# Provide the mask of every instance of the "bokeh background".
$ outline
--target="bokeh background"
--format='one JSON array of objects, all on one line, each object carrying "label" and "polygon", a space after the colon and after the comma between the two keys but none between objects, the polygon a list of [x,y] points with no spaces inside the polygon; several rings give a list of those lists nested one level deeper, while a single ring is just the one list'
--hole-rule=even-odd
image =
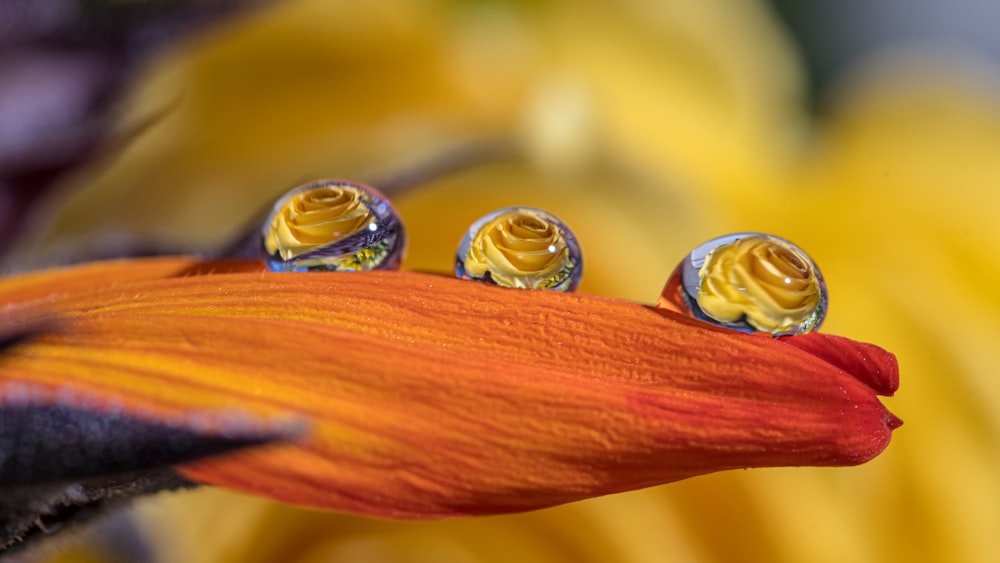
[{"label": "bokeh background", "polygon": [[708,0],[385,0],[370,2],[295,0],[265,7],[190,39],[153,62],[120,105],[120,129],[160,116],[124,149],[69,176],[15,246],[10,262],[29,264],[92,249],[134,244],[202,251],[223,246],[286,189],[309,179],[331,176],[379,183],[481,143],[505,138],[521,149],[521,157],[483,163],[435,179],[393,198],[411,234],[407,268],[448,271],[464,227],[489,210],[512,203],[539,206],[559,215],[576,231],[585,252],[584,291],[652,303],[680,257],[704,240],[732,231],[762,230],[786,237],[813,254],[831,287],[831,310],[823,330],[878,344],[899,355],[902,389],[886,404],[906,421],[883,456],[856,468],[791,468],[730,472],[522,515],[433,522],[391,522],[303,510],[217,490],[163,495],[42,555],[43,561],[220,561],[553,562],[766,561],[771,562],[1000,561],[996,535],[1000,530],[1000,293],[1000,41],[993,32],[998,10],[985,0],[798,3]]}]

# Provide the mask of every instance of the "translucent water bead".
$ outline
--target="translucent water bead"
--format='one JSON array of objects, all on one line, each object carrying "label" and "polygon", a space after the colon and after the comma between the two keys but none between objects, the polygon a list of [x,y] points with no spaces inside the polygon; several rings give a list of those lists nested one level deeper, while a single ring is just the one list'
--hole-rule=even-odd
[{"label": "translucent water bead", "polygon": [[398,268],[404,253],[406,240],[404,228],[398,215],[382,194],[370,187],[342,180],[323,180],[295,188],[279,199],[262,227],[262,249],[267,267],[273,271],[289,272],[312,271],[361,271]]},{"label": "translucent water bead", "polygon": [[493,212],[477,220],[468,230],[458,248],[455,270],[458,277],[514,288],[572,291],[577,287],[582,276],[583,265],[581,252],[575,236],[560,219],[542,210],[529,207],[508,207]]},{"label": "translucent water bead", "polygon": [[827,289],[819,269],[807,254],[791,242],[769,234],[747,232],[718,237],[695,248],[675,270],[663,291],[658,306],[674,309],[710,323],[747,332],[763,331],[778,336],[799,334],[817,329],[824,319],[828,306]]}]

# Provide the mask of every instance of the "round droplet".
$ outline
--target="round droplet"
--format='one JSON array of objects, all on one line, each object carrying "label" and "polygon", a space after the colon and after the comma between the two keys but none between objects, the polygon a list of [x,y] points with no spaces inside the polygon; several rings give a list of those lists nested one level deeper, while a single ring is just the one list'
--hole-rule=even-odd
[{"label": "round droplet", "polygon": [[318,271],[361,271],[398,268],[405,250],[405,231],[399,216],[381,193],[370,187],[342,180],[324,180],[294,188],[276,203],[262,228],[262,247],[265,261],[269,270],[285,272]]},{"label": "round droplet", "polygon": [[505,287],[531,289],[548,289],[560,291],[572,291],[577,287],[582,276],[582,255],[575,236],[560,219],[542,210],[529,207],[509,207],[492,212],[473,223],[460,243],[456,258],[456,275],[461,278],[487,282]]},{"label": "round droplet", "polygon": [[713,324],[747,332],[763,331],[778,336],[799,334],[817,329],[824,319],[828,306],[827,289],[819,269],[807,254],[791,242],[769,234],[748,232],[722,236],[698,246],[681,262],[668,281],[657,303],[659,307],[671,309]]}]

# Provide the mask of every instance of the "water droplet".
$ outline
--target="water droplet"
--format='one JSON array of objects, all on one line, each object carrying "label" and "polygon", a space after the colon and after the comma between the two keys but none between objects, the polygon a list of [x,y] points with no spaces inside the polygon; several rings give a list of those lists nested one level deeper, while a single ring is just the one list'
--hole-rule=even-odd
[{"label": "water droplet", "polygon": [[545,211],[529,207],[509,207],[492,212],[473,223],[460,243],[456,258],[455,274],[460,278],[487,282],[506,287],[532,289],[550,289],[560,291],[573,291],[578,285],[582,276],[582,255],[575,236],[561,220]]},{"label": "water droplet", "polygon": [[400,218],[384,196],[374,188],[342,180],[322,180],[295,188],[278,200],[262,228],[262,250],[267,267],[273,271],[290,272],[313,271],[361,271],[398,268],[405,250],[405,231]]},{"label": "water droplet", "polygon": [[776,336],[800,334],[818,329],[828,309],[827,289],[820,270],[807,254],[789,241],[765,233],[745,232],[718,237],[695,248],[681,263],[670,277],[656,306],[677,311],[713,324],[746,332],[767,331]]}]

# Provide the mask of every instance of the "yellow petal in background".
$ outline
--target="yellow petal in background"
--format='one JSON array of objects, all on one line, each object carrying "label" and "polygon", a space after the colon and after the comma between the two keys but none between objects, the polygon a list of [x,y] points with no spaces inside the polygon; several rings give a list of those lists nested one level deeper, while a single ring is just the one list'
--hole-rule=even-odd
[{"label": "yellow petal in background", "polygon": [[[993,561],[1000,520],[1000,392],[994,372],[1000,331],[998,202],[1000,117],[995,71],[889,60],[834,98],[824,119],[808,130],[799,111],[801,82],[792,52],[763,8],[728,2],[548,2],[526,8],[424,2],[358,3],[314,1],[285,3],[198,43],[168,62],[139,93],[140,109],[176,104],[170,115],[115,164],[64,205],[51,226],[22,247],[27,257],[46,254],[56,241],[104,231],[139,231],[191,244],[222,240],[289,187],[315,177],[334,176],[368,180],[472,139],[502,134],[526,135],[533,157],[526,163],[486,166],[443,179],[395,201],[410,231],[409,267],[450,270],[460,236],[474,219],[503,205],[534,205],[560,215],[577,233],[588,264],[582,290],[651,303],[678,260],[696,244],[725,232],[761,229],[787,238],[814,256],[831,289],[831,309],[824,330],[878,343],[899,355],[905,383],[890,406],[907,422],[883,456],[867,466],[848,469],[778,469],[717,475],[514,517],[403,524],[303,511],[216,491],[145,503],[142,520],[174,561],[309,560],[377,554],[385,561],[408,561],[420,554],[451,561]],[[228,532],[205,536],[206,523],[239,513]]]}]

